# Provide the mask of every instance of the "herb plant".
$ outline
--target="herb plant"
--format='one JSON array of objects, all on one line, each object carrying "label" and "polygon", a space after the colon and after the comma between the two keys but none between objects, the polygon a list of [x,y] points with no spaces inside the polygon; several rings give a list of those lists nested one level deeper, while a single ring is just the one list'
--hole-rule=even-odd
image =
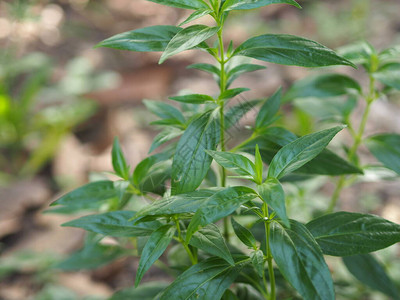
[{"label": "herb plant", "polygon": [[[339,193],[348,177],[364,173],[356,155],[363,133],[365,119],[357,132],[347,118],[354,106],[354,93],[362,93],[359,86],[353,79],[337,74],[325,75],[295,84],[285,96],[280,88],[267,99],[248,101],[244,104],[227,106],[230,100],[249,89],[231,87],[232,82],[243,73],[264,69],[260,65],[242,62],[237,58],[244,57],[279,64],[312,67],[339,65],[355,66],[352,60],[359,57],[368,71],[372,82],[367,98],[368,105],[379,96],[374,84],[375,78],[389,85],[393,77],[383,80],[378,70],[391,70],[399,65],[383,66],[374,60],[384,54],[364,57],[360,49],[339,55],[319,43],[291,35],[268,34],[252,37],[237,46],[223,41],[224,24],[231,11],[252,9],[276,3],[283,3],[301,7],[293,0],[209,0],[151,0],[156,3],[194,11],[180,26],[158,25],[119,34],[101,42],[98,46],[139,52],[162,51],[160,63],[183,51],[193,49],[207,52],[217,64],[197,63],[188,67],[212,73],[219,87],[218,95],[187,94],[169,98],[180,103],[180,108],[163,102],[145,101],[147,108],[161,119],[152,123],[164,128],[154,140],[150,152],[169,142],[157,153],[146,158],[131,172],[117,138],[112,149],[112,162],[117,181],[105,180],[92,182],[69,193],[55,201],[56,211],[73,211],[94,210],[101,213],[81,217],[63,225],[86,229],[90,232],[83,249],[60,265],[66,270],[82,267],[96,267],[128,253],[140,256],[134,288],[117,292],[112,299],[219,299],[293,299],[299,296],[304,299],[335,299],[334,283],[324,255],[343,257],[350,270],[362,275],[358,264],[372,266],[368,270],[371,276],[363,282],[375,289],[378,281],[387,278],[385,287],[379,290],[398,300],[399,294],[382,267],[369,253],[388,247],[400,241],[400,226],[375,215],[334,211],[337,195],[333,197],[328,213],[303,224],[287,215],[283,182],[302,179],[300,174],[341,176],[335,194]],[[344,117],[339,125],[299,137],[283,127],[275,126],[282,101],[316,96],[348,96],[341,107]],[[368,139],[371,151],[380,161],[394,170],[400,161],[398,135],[386,135]],[[249,139],[229,149],[225,134],[246,112],[261,104]],[[325,147],[346,125],[354,135],[355,141],[345,160]],[[155,263],[177,278],[170,284],[160,283],[139,285],[145,273]],[[185,24],[209,14],[215,20],[215,26]],[[105,235],[118,238],[119,246],[104,245],[99,242]],[[167,266],[159,259],[169,247]]]}]

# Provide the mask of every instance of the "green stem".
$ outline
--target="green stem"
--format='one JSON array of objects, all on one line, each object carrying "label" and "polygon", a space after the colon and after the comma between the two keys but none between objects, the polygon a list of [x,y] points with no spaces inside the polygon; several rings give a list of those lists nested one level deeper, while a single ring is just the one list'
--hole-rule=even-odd
[{"label": "green stem", "polygon": [[190,260],[192,264],[193,265],[197,264],[197,256],[195,257],[190,249],[188,245],[182,237],[181,235],[181,231],[179,221],[177,218],[174,218],[175,224],[178,232],[178,236],[177,241],[179,241],[183,246],[188,255]]},{"label": "green stem", "polygon": [[265,220],[264,221],[265,230],[266,238],[266,243],[267,259],[268,267],[270,282],[270,300],[276,300],[275,283],[275,279],[272,261],[273,258],[271,253],[270,246],[270,223],[269,216],[268,207],[266,203],[263,203],[263,211]]},{"label": "green stem", "polygon": [[[375,81],[374,77],[370,74],[369,79],[370,77],[369,92],[365,99],[366,101],[366,107],[363,113],[358,132],[355,132],[352,126],[349,126],[354,140],[353,144],[348,153],[348,159],[357,165],[356,156],[357,151],[362,142],[365,129],[368,119],[370,111],[371,105],[376,99],[375,85]],[[326,213],[332,213],[337,204],[340,194],[342,190],[346,185],[347,181],[347,177],[344,175],[340,176],[335,189],[332,195],[331,200]]]},{"label": "green stem", "polygon": [[253,134],[248,138],[244,141],[239,144],[230,150],[230,152],[236,152],[241,148],[246,145],[253,140],[258,136],[254,131]]}]

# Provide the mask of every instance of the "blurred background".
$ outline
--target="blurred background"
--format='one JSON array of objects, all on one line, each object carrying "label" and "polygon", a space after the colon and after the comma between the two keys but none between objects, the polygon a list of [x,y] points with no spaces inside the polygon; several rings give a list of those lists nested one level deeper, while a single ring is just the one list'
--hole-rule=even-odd
[{"label": "blurred background", "polygon": [[[104,261],[92,261],[85,270],[72,264],[62,267],[61,261],[82,247],[84,236],[83,230],[59,227],[63,223],[73,218],[69,215],[43,213],[58,196],[99,176],[99,172],[111,171],[111,148],[113,137],[118,135],[130,165],[134,166],[146,156],[157,130],[147,125],[154,119],[141,103],[143,99],[163,100],[185,88],[198,93],[214,94],[218,89],[213,79],[197,71],[185,69],[189,63],[207,61],[208,57],[198,52],[192,51],[178,55],[161,65],[157,64],[159,53],[137,53],[94,47],[99,41],[118,33],[152,25],[166,24],[177,25],[191,12],[162,6],[143,0],[64,0],[54,1],[2,0],[0,6],[0,299],[9,300],[34,299],[106,299],[117,289],[133,285],[137,259],[118,259],[106,266],[102,266]],[[225,40],[234,40],[236,45],[251,36],[264,33],[289,33],[315,40],[333,49],[357,41],[366,40],[379,50],[400,44],[400,0],[305,0],[299,2],[303,7],[302,11],[288,5],[273,5],[256,10],[233,12],[226,27]],[[400,189],[398,180],[383,184],[370,182],[347,189],[343,195],[342,209],[376,213],[400,224]],[[317,71],[296,67],[287,67],[268,64],[267,70],[244,75],[235,85],[252,88],[245,94],[248,99],[268,96],[280,86],[286,89],[295,81]],[[400,132],[400,94],[392,94],[388,98],[374,105],[366,133],[389,132]],[[314,121],[292,111],[290,106],[285,106],[287,126],[297,134],[304,134],[319,127]],[[365,75],[361,70],[337,67],[329,70],[352,75],[366,86]],[[314,195],[332,192],[332,187],[321,189],[322,183],[313,181],[304,189]],[[156,267],[146,275],[145,280],[169,277]],[[392,247],[382,257],[383,261],[400,256],[398,248]],[[394,264],[391,273],[400,285],[400,270]],[[242,120],[242,126],[252,123],[255,114],[250,114]],[[240,130],[238,135],[247,133]]]}]

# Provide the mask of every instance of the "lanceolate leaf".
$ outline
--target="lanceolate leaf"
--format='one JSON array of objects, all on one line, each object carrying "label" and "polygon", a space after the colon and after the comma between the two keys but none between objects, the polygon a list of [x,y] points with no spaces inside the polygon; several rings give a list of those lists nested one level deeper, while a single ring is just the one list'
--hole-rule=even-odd
[{"label": "lanceolate leaf", "polygon": [[324,254],[336,256],[347,256],[359,254],[364,254],[385,248],[395,243],[400,242],[400,225],[391,222],[375,215],[345,212],[338,212],[326,215],[318,218],[310,222],[306,225],[319,244]]},{"label": "lanceolate leaf", "polygon": [[333,128],[324,130],[304,136],[282,147],[274,157],[270,164],[268,172],[268,177],[273,177],[278,179],[287,174],[299,168],[317,156],[328,144],[337,133],[345,127],[343,126],[338,126]]},{"label": "lanceolate leaf", "polygon": [[341,47],[337,50],[340,55],[351,61],[355,64],[366,64],[370,62],[371,58],[372,55],[376,52],[375,50],[369,43],[365,42],[359,42]]},{"label": "lanceolate leaf", "polygon": [[227,85],[229,86],[234,80],[242,74],[247,72],[251,72],[263,69],[267,68],[266,67],[261,65],[251,64],[243,64],[236,66],[229,70],[227,74],[228,81]]},{"label": "lanceolate leaf", "polygon": [[289,90],[285,95],[284,100],[292,100],[298,98],[309,98],[307,97],[325,98],[339,96],[347,94],[352,92],[361,93],[361,88],[359,84],[353,79],[345,75],[332,73],[333,74],[325,74],[314,76],[298,81],[293,84]]},{"label": "lanceolate leaf", "polygon": [[183,130],[172,127],[167,127],[159,133],[154,139],[149,150],[149,153],[153,152],[154,150],[163,144],[183,134]]},{"label": "lanceolate leaf", "polygon": [[203,25],[193,25],[183,29],[176,34],[170,41],[161,57],[159,62],[160,64],[170,57],[181,52],[192,48],[198,45],[212,36],[217,33],[220,27],[210,27]]},{"label": "lanceolate leaf", "polygon": [[215,161],[223,167],[232,171],[240,175],[247,176],[251,179],[255,178],[256,175],[254,162],[252,162],[246,157],[242,155],[228,152],[214,151],[207,151],[207,153],[213,157]]},{"label": "lanceolate leaf", "polygon": [[180,122],[184,124],[185,123],[185,119],[183,115],[178,109],[173,106],[166,103],[160,101],[144,100],[143,101],[143,102],[149,111],[163,119],[176,119],[180,121]]},{"label": "lanceolate leaf", "polygon": [[343,261],[350,273],[361,282],[371,288],[375,290],[381,291],[383,293],[396,300],[400,299],[400,294],[398,289],[396,286],[386,273],[384,268],[372,255],[368,254],[361,254],[359,255],[343,257]]},{"label": "lanceolate leaf", "polygon": [[229,89],[222,93],[219,98],[221,100],[230,99],[235,97],[243,92],[251,90],[247,88],[235,88],[233,89]]},{"label": "lanceolate leaf", "polygon": [[79,188],[72,191],[61,197],[51,204],[51,206],[55,205],[76,206],[76,207],[88,205],[97,202],[108,200],[113,198],[117,198],[117,192],[112,181],[97,181],[85,185]]},{"label": "lanceolate leaf", "polygon": [[396,134],[383,134],[381,135],[377,135],[370,137],[365,141],[368,148],[374,156],[388,168],[393,170],[400,175],[400,135]]},{"label": "lanceolate leaf", "polygon": [[271,229],[271,235],[270,244],[272,255],[282,274],[304,299],[310,299],[331,300],[335,299],[333,284],[329,269],[324,260],[323,255],[317,243],[305,226],[298,222],[291,220],[291,225],[290,229],[286,229],[279,224],[274,222]]},{"label": "lanceolate leaf", "polygon": [[139,263],[135,281],[135,286],[137,286],[141,280],[144,274],[151,266],[163,253],[171,241],[175,233],[176,228],[169,225],[166,225],[161,227],[152,233],[142,251],[141,257]]},{"label": "lanceolate leaf", "polygon": [[208,95],[198,94],[187,94],[189,95],[185,95],[179,96],[169,97],[169,99],[174,100],[179,102],[195,104],[202,104],[207,102],[214,101],[214,98]]},{"label": "lanceolate leaf", "polygon": [[220,75],[220,70],[215,65],[204,63],[201,63],[197,64],[193,64],[188,66],[187,68],[190,69],[195,69],[204,71],[218,76]]},{"label": "lanceolate leaf", "polygon": [[169,283],[160,281],[155,281],[151,282],[145,283],[136,288],[132,287],[118,291],[114,294],[112,296],[109,300],[124,300],[131,299],[150,300],[154,300],[157,295],[158,294],[167,287],[169,286]]},{"label": "lanceolate leaf", "polygon": [[400,90],[400,63],[389,63],[379,68],[379,70],[373,74],[373,77],[381,82],[386,85],[398,90]]},{"label": "lanceolate leaf", "polygon": [[211,112],[207,112],[192,122],[188,127],[179,141],[175,153],[172,166],[172,194],[178,194],[193,191],[199,186],[206,175],[212,161],[212,158],[204,150],[215,150],[219,140],[219,125]]},{"label": "lanceolate leaf", "polygon": [[227,0],[224,4],[222,8],[223,11],[236,10],[242,10],[258,8],[264,6],[266,6],[272,4],[280,4],[278,3],[284,4],[288,4],[296,6],[297,8],[301,8],[299,4],[296,1],[292,0]]},{"label": "lanceolate leaf", "polygon": [[193,13],[186,19],[181,23],[178,25],[181,26],[191,22],[195,20],[211,13],[213,11],[209,9],[205,9],[203,10],[198,10]]},{"label": "lanceolate leaf", "polygon": [[172,38],[182,29],[178,27],[174,26],[166,25],[156,25],[158,26],[153,26],[122,33],[109,38],[99,43],[96,47],[105,47],[117,49],[122,50],[126,50],[142,52],[157,51],[164,51],[166,47]]},{"label": "lanceolate leaf", "polygon": [[189,244],[211,254],[219,257],[225,260],[233,266],[235,265],[234,261],[218,227],[213,224],[209,224],[195,233],[192,237]]},{"label": "lanceolate leaf", "polygon": [[260,277],[262,277],[264,272],[264,256],[262,250],[257,250],[253,252],[250,255],[252,263],[257,272]]},{"label": "lanceolate leaf", "polygon": [[112,162],[113,168],[117,175],[126,180],[130,179],[129,178],[129,168],[127,165],[124,155],[120,146],[117,136],[114,140],[112,151]]},{"label": "lanceolate leaf", "polygon": [[100,214],[85,216],[80,218],[63,224],[62,226],[67,226],[80,228],[97,233],[117,237],[124,237],[147,236],[161,226],[161,223],[157,221],[149,222],[145,222],[135,225],[134,221],[130,221],[136,213],[132,211],[114,211]]},{"label": "lanceolate leaf", "polygon": [[267,34],[251,38],[243,43],[235,50],[234,55],[240,55],[249,57],[264,61],[280,64],[289,65],[294,65],[306,67],[317,67],[333,65],[345,65],[354,66],[351,62],[339,56],[332,50],[316,42],[299,37],[290,35],[279,35]]},{"label": "lanceolate leaf", "polygon": [[207,4],[202,0],[149,0],[149,1],[164,5],[169,6],[186,9],[191,9],[195,10],[202,9],[207,9],[209,8]]},{"label": "lanceolate leaf", "polygon": [[274,178],[268,178],[264,183],[258,186],[258,191],[260,196],[262,200],[272,208],[276,212],[277,216],[281,219],[283,224],[288,227],[290,226],[289,220],[286,213],[285,199],[285,195],[282,187],[278,180]]},{"label": "lanceolate leaf", "polygon": [[195,213],[201,204],[205,202],[217,192],[221,190],[219,187],[215,189],[202,189],[194,191],[189,193],[176,195],[158,200],[138,211],[135,216],[135,220],[145,216],[170,215],[176,214],[189,213]]},{"label": "lanceolate leaf", "polygon": [[242,267],[248,261],[244,258],[243,262],[238,262],[236,266],[232,266],[222,259],[213,257],[197,264],[191,267],[179,276],[160,296],[160,300],[172,300],[170,299],[183,300],[210,299],[220,299],[225,291],[233,282],[239,274]]},{"label": "lanceolate leaf", "polygon": [[233,216],[231,219],[232,226],[236,235],[244,244],[250,248],[257,249],[256,239],[255,238],[251,232],[246,228],[234,220]]},{"label": "lanceolate leaf", "polygon": [[146,177],[152,173],[152,169],[154,169],[155,165],[163,162],[168,160],[170,158],[168,154],[166,153],[160,153],[153,155],[146,158],[139,163],[136,167],[133,173],[132,178],[133,184],[137,186],[138,187],[144,184],[146,180]]},{"label": "lanceolate leaf", "polygon": [[237,186],[235,187],[229,187],[216,193],[200,206],[194,215],[187,229],[186,241],[189,242],[193,234],[198,230],[200,226],[205,226],[211,223],[215,222],[224,217],[227,216],[237,209],[240,205],[251,200],[255,198],[256,196],[253,190],[246,187]]},{"label": "lanceolate leaf", "polygon": [[274,117],[278,111],[280,106],[281,96],[281,88],[279,88],[262,106],[256,118],[255,124],[256,126],[256,130],[265,127],[269,125],[274,121]]}]

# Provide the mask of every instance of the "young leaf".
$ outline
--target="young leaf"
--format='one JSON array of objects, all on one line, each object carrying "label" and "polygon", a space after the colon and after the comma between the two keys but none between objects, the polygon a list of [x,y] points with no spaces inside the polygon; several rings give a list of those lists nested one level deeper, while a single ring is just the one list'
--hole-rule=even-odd
[{"label": "young leaf", "polygon": [[239,65],[234,67],[228,71],[227,76],[227,86],[230,86],[231,83],[242,74],[247,72],[251,72],[263,69],[267,68],[266,67],[261,65],[251,64],[241,64]]},{"label": "young leaf", "polygon": [[207,112],[196,119],[188,126],[178,143],[174,157],[172,167],[172,194],[176,194],[188,192],[195,190],[201,183],[207,173],[213,159],[204,150],[215,150],[219,140],[219,125],[211,112]]},{"label": "young leaf", "polygon": [[97,181],[85,185],[72,191],[61,197],[52,203],[51,202],[51,206],[56,205],[74,206],[79,207],[84,207],[85,205],[97,202],[105,201],[113,198],[117,198],[117,192],[112,181]]},{"label": "young leaf", "polygon": [[126,180],[129,180],[129,167],[127,166],[125,158],[119,143],[119,141],[117,137],[114,138],[114,139],[112,151],[112,162],[113,168],[117,175]]},{"label": "young leaf", "polygon": [[154,114],[163,119],[174,119],[178,120],[183,124],[185,123],[185,119],[183,115],[178,109],[173,106],[163,102],[157,101],[147,100],[143,100],[143,102],[148,110],[152,112]]},{"label": "young leaf", "polygon": [[297,221],[291,220],[290,229],[285,228],[275,222],[272,223],[270,242],[270,246],[273,257],[281,273],[286,279],[299,293],[305,299],[317,299],[324,300],[335,299],[334,288],[330,272],[326,264],[322,253],[317,243],[306,227]]},{"label": "young leaf", "polygon": [[353,79],[345,75],[332,73],[333,74],[325,74],[309,77],[298,81],[293,84],[284,97],[284,101],[289,101],[298,98],[306,98],[310,97],[321,98],[326,98],[339,96],[354,92],[361,95],[362,91],[360,85]]},{"label": "young leaf", "polygon": [[190,245],[216,256],[221,258],[227,261],[230,265],[234,266],[235,264],[231,254],[224,240],[220,231],[219,230],[218,226],[213,224],[209,224],[195,233],[193,235],[190,241]]},{"label": "young leaf", "polygon": [[192,48],[198,45],[212,36],[217,33],[220,27],[210,27],[203,25],[193,25],[183,29],[176,34],[171,40],[168,44],[161,57],[159,62],[160,64],[170,57],[181,52]]},{"label": "young leaf", "polygon": [[253,9],[272,4],[279,4],[277,3],[285,4],[289,4],[294,6],[298,8],[302,8],[301,7],[296,1],[292,0],[226,0],[222,8],[222,11],[239,10]]},{"label": "young leaf", "polygon": [[317,156],[328,144],[337,133],[342,130],[345,126],[336,126],[336,127],[324,130],[304,136],[282,147],[274,157],[271,162],[268,171],[268,177],[279,178],[299,168]]},{"label": "young leaf", "polygon": [[255,170],[256,172],[255,181],[257,184],[261,184],[263,180],[263,163],[261,155],[259,149],[258,144],[256,144],[255,151]]},{"label": "young leaf", "polygon": [[218,76],[219,78],[220,74],[220,70],[215,66],[211,64],[204,63],[201,63],[197,64],[193,64],[188,66],[187,68],[190,69],[195,69],[204,71]]},{"label": "young leaf", "polygon": [[157,221],[140,223],[136,225],[133,221],[129,221],[135,216],[135,212],[131,211],[114,211],[106,213],[86,216],[62,224],[62,226],[67,226],[80,228],[100,234],[116,237],[124,237],[147,236],[160,227],[161,223]]},{"label": "young leaf", "polygon": [[199,9],[193,13],[186,19],[177,26],[182,26],[195,20],[211,13],[213,11],[209,9]]},{"label": "young leaf", "polygon": [[379,68],[377,72],[373,73],[373,77],[381,82],[386,85],[395,89],[400,90],[400,63],[389,63]]},{"label": "young leaf", "polygon": [[377,135],[369,137],[365,142],[368,148],[373,155],[388,168],[394,171],[400,175],[400,135],[396,134],[380,134],[382,135]]},{"label": "young leaf", "polygon": [[250,248],[255,249],[257,249],[257,245],[256,240],[252,233],[246,228],[234,220],[233,216],[231,219],[231,223],[233,228],[236,235],[244,244]]},{"label": "young leaf", "polygon": [[258,130],[266,127],[271,124],[274,120],[273,116],[275,116],[279,109],[280,105],[282,90],[280,87],[262,106],[256,118],[255,124],[256,130]]},{"label": "young leaf", "polygon": [[140,287],[135,288],[133,287],[117,291],[117,292],[113,294],[109,300],[124,300],[131,299],[150,300],[154,300],[157,295],[162,291],[169,286],[169,283],[160,281],[154,281],[142,284]]},{"label": "young leaf", "polygon": [[223,92],[219,97],[220,100],[230,99],[235,97],[243,92],[251,90],[247,88],[235,88],[233,89],[229,89]]},{"label": "young leaf", "polygon": [[250,257],[253,265],[259,276],[262,277],[264,273],[264,255],[262,251],[263,250],[256,250],[250,254]]},{"label": "young leaf", "polygon": [[180,275],[160,296],[160,300],[169,300],[210,299],[220,299],[225,291],[233,282],[239,274],[244,263],[238,262],[236,266],[232,266],[222,259],[213,257],[205,260],[191,267]]},{"label": "young leaf", "polygon": [[170,6],[185,9],[191,9],[196,10],[203,9],[207,9],[210,7],[202,0],[149,0],[149,1],[168,6]]},{"label": "young leaf", "polygon": [[222,189],[218,188],[216,189],[202,189],[194,191],[189,193],[176,195],[158,200],[138,211],[135,216],[135,220],[146,216],[171,215],[186,213],[195,213],[199,207],[217,192]]},{"label": "young leaf", "polygon": [[148,240],[143,249],[140,259],[135,281],[135,287],[137,287],[142,278],[144,274],[163,253],[171,241],[175,233],[176,229],[174,226],[166,225],[159,228],[151,234]]},{"label": "young leaf", "polygon": [[246,187],[237,186],[235,187],[229,187],[216,193],[212,196],[206,201],[202,203],[192,218],[187,229],[186,241],[189,242],[193,234],[198,230],[200,226],[205,226],[231,214],[234,211],[242,204],[251,200],[255,198],[256,196],[253,190]]},{"label": "young leaf", "polygon": [[285,195],[282,187],[278,180],[274,178],[268,178],[264,183],[258,186],[258,191],[260,196],[262,200],[272,208],[273,208],[277,215],[282,221],[282,222],[286,227],[290,226],[289,220],[286,213],[285,199]]},{"label": "young leaf", "polygon": [[163,144],[183,134],[183,130],[172,127],[167,127],[158,134],[157,135],[154,139],[151,145],[148,153],[150,154],[152,152],[157,148]]},{"label": "young leaf", "polygon": [[158,25],[135,30],[118,34],[107,39],[99,43],[94,47],[105,47],[117,49],[121,50],[125,50],[141,52],[164,51],[170,41],[178,32],[182,30],[181,28],[175,26],[165,25]]},{"label": "young leaf", "polygon": [[249,57],[264,61],[286,65],[293,65],[307,67],[317,67],[333,65],[345,65],[354,66],[351,62],[339,56],[332,50],[316,42],[299,37],[290,35],[280,35],[266,34],[249,39],[236,48],[234,55],[240,55]]},{"label": "young leaf", "polygon": [[387,274],[384,268],[372,255],[368,254],[360,254],[362,255],[348,256],[342,258],[345,265],[351,274],[361,282],[372,289],[380,291],[393,299],[400,300],[400,295],[399,291],[396,286]]},{"label": "young leaf", "polygon": [[315,238],[320,246],[324,254],[336,256],[347,256],[367,253],[382,249],[400,241],[400,225],[391,222],[375,215],[345,212],[335,212],[337,213],[328,214],[313,220],[306,225],[309,230]]},{"label": "young leaf", "polygon": [[169,97],[169,99],[174,100],[179,102],[195,104],[203,104],[207,102],[213,102],[214,100],[214,98],[208,95],[198,94],[187,94],[189,95],[185,95],[179,96]]},{"label": "young leaf", "polygon": [[250,180],[256,177],[255,164],[246,157],[241,155],[228,152],[212,151],[205,151],[214,158],[214,160],[224,168],[229,169],[238,174],[244,176],[249,177]]}]

